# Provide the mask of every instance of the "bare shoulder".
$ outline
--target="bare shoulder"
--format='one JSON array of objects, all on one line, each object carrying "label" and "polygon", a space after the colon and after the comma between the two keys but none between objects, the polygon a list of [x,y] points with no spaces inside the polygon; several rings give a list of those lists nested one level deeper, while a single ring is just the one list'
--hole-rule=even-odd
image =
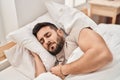
[{"label": "bare shoulder", "polygon": [[85,29],[82,29],[79,35],[79,36],[78,40],[79,38],[78,43],[79,47],[80,46],[83,51],[85,51],[90,48],[95,47],[93,48],[97,47],[101,47],[106,46],[104,39],[97,33],[93,30],[88,28],[83,28]]}]

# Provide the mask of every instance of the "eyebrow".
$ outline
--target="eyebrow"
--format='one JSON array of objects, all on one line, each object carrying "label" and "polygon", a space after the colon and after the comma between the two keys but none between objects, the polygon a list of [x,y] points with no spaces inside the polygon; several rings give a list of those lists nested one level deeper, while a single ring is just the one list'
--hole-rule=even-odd
[{"label": "eyebrow", "polygon": [[[46,36],[48,36],[46,35],[50,32],[47,32],[43,35]],[[43,38],[40,38],[42,39],[38,39],[39,43]]]}]

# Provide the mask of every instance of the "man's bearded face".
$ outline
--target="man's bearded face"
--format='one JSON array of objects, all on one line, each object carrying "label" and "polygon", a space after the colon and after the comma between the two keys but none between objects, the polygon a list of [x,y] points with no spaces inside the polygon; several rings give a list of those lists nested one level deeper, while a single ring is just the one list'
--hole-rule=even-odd
[{"label": "man's bearded face", "polygon": [[45,27],[40,29],[37,34],[37,37],[39,41],[47,51],[51,53],[53,55],[57,55],[62,49],[64,45],[64,39],[62,34],[58,31],[56,31],[48,26]]}]

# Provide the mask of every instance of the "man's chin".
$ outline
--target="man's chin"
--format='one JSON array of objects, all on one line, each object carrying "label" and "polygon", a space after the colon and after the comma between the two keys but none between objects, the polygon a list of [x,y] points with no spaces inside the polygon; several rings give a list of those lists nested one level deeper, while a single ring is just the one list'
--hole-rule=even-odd
[{"label": "man's chin", "polygon": [[59,42],[58,45],[57,43],[55,48],[53,49],[55,50],[49,51],[53,56],[57,56],[55,55],[59,54],[63,47],[64,43],[64,41]]},{"label": "man's chin", "polygon": [[60,52],[50,51],[48,52],[54,56],[55,56]]}]

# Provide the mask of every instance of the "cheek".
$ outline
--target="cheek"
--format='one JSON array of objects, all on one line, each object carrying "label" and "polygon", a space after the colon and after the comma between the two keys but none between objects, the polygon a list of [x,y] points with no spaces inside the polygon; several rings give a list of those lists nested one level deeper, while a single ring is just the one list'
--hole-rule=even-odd
[{"label": "cheek", "polygon": [[38,32],[36,37],[39,41],[39,35]]},{"label": "cheek", "polygon": [[58,36],[56,35],[52,37],[53,41],[57,42],[57,40]]},{"label": "cheek", "polygon": [[42,44],[45,49],[48,50],[47,47],[47,45],[43,44]]}]

